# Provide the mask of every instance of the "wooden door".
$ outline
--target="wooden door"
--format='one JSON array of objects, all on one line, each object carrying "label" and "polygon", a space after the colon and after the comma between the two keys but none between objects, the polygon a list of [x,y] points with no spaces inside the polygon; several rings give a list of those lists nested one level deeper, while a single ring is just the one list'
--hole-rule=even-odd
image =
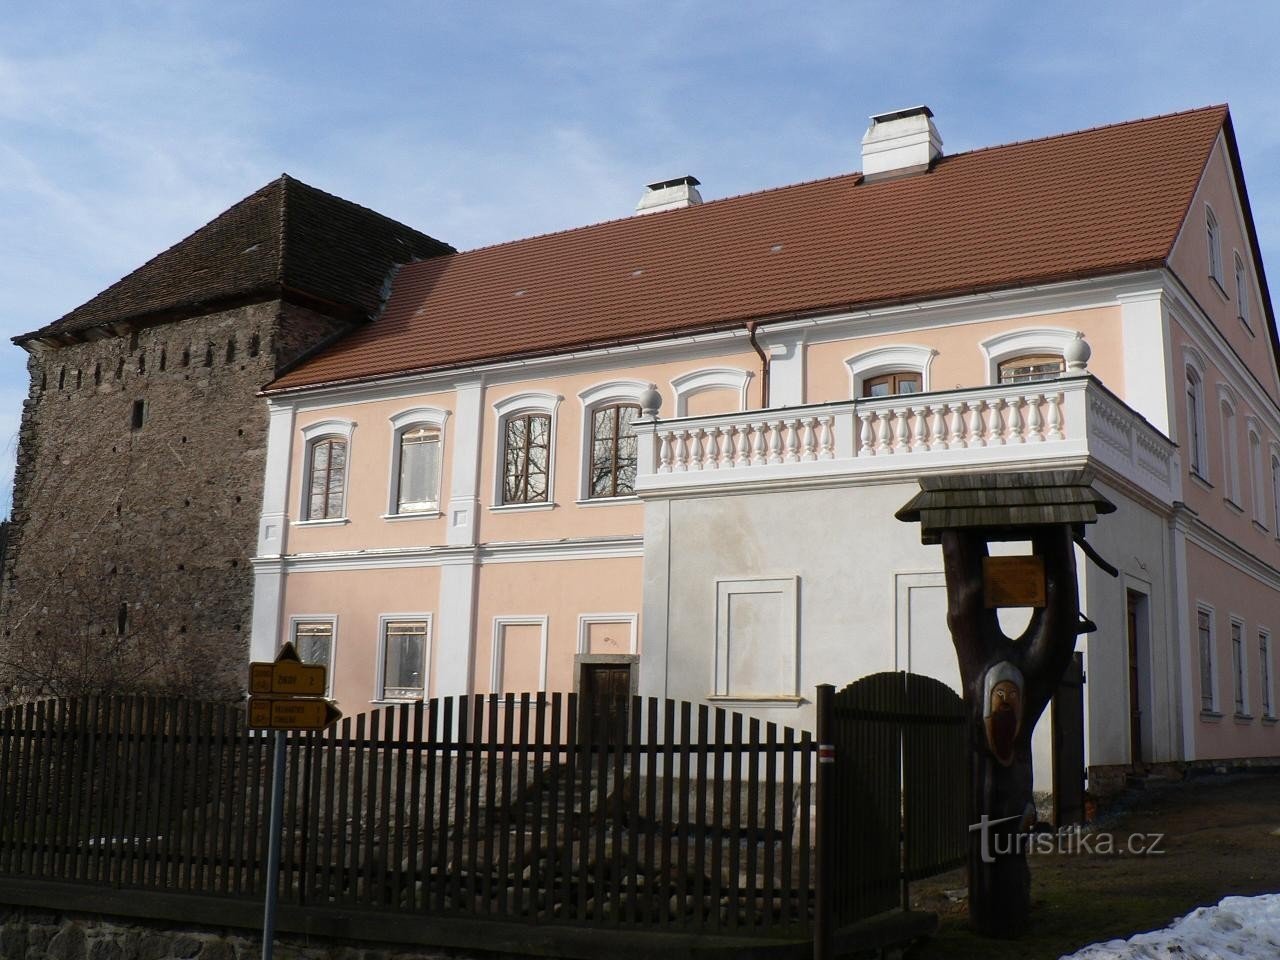
[{"label": "wooden door", "polygon": [[584,737],[596,742],[614,742],[625,738],[627,714],[631,691],[631,679],[632,663],[582,663],[581,668],[581,712]]},{"label": "wooden door", "polygon": [[1129,590],[1127,594],[1127,612],[1126,623],[1128,658],[1129,726],[1129,732],[1131,764],[1136,766],[1143,763],[1141,730],[1142,724],[1140,690],[1140,664],[1138,652],[1138,644],[1142,596]]}]

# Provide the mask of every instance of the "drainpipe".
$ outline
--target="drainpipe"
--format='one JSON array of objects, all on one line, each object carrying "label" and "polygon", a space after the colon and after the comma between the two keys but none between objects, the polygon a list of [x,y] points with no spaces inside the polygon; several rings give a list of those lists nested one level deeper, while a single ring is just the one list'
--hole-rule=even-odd
[{"label": "drainpipe", "polygon": [[768,408],[769,404],[770,384],[770,357],[761,346],[756,338],[756,334],[758,325],[754,320],[746,324],[751,344],[760,358],[761,364],[761,409]]}]

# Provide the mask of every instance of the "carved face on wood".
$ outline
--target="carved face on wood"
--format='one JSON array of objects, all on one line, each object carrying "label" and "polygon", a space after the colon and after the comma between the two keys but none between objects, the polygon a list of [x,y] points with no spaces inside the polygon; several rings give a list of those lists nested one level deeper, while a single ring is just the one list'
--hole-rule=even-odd
[{"label": "carved face on wood", "polygon": [[1007,661],[1001,661],[988,669],[984,682],[984,723],[988,746],[993,756],[1004,766],[1010,766],[1014,759],[1017,738],[1021,730],[1023,714],[1023,677],[1017,667]]}]

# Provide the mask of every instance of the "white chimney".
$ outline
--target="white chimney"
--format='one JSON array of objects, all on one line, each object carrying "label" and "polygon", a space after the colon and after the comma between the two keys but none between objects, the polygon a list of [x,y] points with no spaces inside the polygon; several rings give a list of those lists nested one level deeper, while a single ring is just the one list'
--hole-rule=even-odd
[{"label": "white chimney", "polygon": [[871,123],[862,140],[862,171],[865,181],[879,180],[927,170],[931,162],[942,155],[942,139],[932,120],[933,113],[926,105],[914,107],[871,116]]},{"label": "white chimney", "polygon": [[703,202],[697,188],[699,182],[694,176],[684,176],[679,178],[648,184],[646,192],[640,199],[635,208],[636,215],[677,209],[699,204]]}]

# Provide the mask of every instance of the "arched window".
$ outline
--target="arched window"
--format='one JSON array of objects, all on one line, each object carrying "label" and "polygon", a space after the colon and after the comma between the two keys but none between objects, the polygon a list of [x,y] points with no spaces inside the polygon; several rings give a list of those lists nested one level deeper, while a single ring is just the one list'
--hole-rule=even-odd
[{"label": "arched window", "polygon": [[637,440],[631,424],[640,417],[640,407],[636,404],[621,403],[595,408],[592,415],[591,449],[587,493],[591,499],[634,495],[637,467]]},{"label": "arched window", "polygon": [[1239,479],[1237,426],[1234,406],[1227,397],[1223,396],[1220,403],[1221,418],[1224,495],[1232,504],[1239,506],[1241,501]]},{"label": "arched window", "polygon": [[1253,516],[1259,525],[1265,525],[1267,515],[1265,510],[1266,494],[1264,483],[1262,446],[1257,422],[1250,417],[1248,429],[1250,485]]},{"label": "arched window", "polygon": [[921,392],[922,384],[922,378],[919,372],[911,371],[883,374],[865,379],[862,386],[862,396],[868,398],[904,394],[913,394]]},{"label": "arched window", "polygon": [[1239,254],[1235,253],[1234,260],[1235,286],[1238,318],[1248,327],[1250,322],[1249,299],[1249,289],[1247,275],[1244,264]]},{"label": "arched window", "polygon": [[1280,539],[1280,456],[1273,454],[1271,459],[1272,483],[1272,504],[1273,530],[1276,536]]},{"label": "arched window", "polygon": [[503,470],[501,503],[506,504],[544,503],[549,501],[552,422],[551,414],[541,413],[511,414],[505,418],[503,429]]},{"label": "arched window", "polygon": [[342,518],[345,514],[345,503],[348,443],[341,437],[325,436],[311,441],[308,448],[307,504],[305,520],[321,520]]},{"label": "arched window", "polygon": [[403,431],[400,436],[399,467],[397,497],[397,513],[419,513],[439,510],[440,435],[435,429],[425,426],[416,426]]},{"label": "arched window", "polygon": [[893,345],[873,349],[846,359],[851,381],[851,396],[860,398],[919,393],[930,390],[930,368],[937,351],[927,347],[911,345]]},{"label": "arched window", "polygon": [[1205,424],[1203,382],[1199,373],[1194,367],[1188,365],[1186,369],[1186,386],[1187,452],[1191,472],[1207,480],[1207,466],[1205,454]]},{"label": "arched window", "polygon": [[1206,204],[1205,210],[1206,216],[1206,234],[1208,263],[1210,277],[1216,281],[1221,288],[1223,284],[1223,278],[1220,235],[1220,229],[1215,215],[1211,208]]},{"label": "arched window", "polygon": [[1018,356],[1000,361],[998,365],[998,382],[1003,384],[1010,383],[1024,383],[1055,379],[1065,371],[1065,365],[1061,355],[1039,354]]}]

